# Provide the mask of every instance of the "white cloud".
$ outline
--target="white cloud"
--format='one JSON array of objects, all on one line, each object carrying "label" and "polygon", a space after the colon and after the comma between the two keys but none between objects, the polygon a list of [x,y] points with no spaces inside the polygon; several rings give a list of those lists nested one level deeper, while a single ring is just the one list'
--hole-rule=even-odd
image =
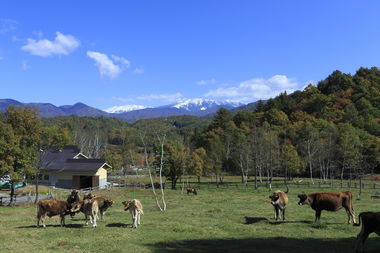
[{"label": "white cloud", "polygon": [[122,63],[120,64],[126,68],[128,68],[130,65],[130,61],[122,57],[117,56],[113,55],[111,56],[114,61],[117,62]]},{"label": "white cloud", "polygon": [[213,78],[209,80],[201,80],[195,83],[198,85],[202,85],[202,86],[204,85],[215,84],[217,81]]},{"label": "white cloud", "polygon": [[135,68],[133,71],[134,74],[143,74],[144,73],[144,69],[140,68]]},{"label": "white cloud", "polygon": [[126,59],[118,56],[112,55],[111,58],[109,57],[105,54],[98,52],[91,51],[87,51],[87,56],[94,60],[95,64],[98,68],[101,76],[106,76],[112,79],[116,78],[124,69],[129,67],[130,66],[130,62]]},{"label": "white cloud", "polygon": [[33,55],[45,57],[50,56],[55,54],[62,55],[67,55],[76,49],[80,45],[80,41],[75,38],[74,36],[70,35],[65,35],[59,32],[56,32],[56,38],[52,41],[45,39],[36,40],[28,38],[27,40],[27,44],[21,47],[22,50],[30,53]]},{"label": "white cloud", "polygon": [[268,79],[260,78],[255,78],[245,81],[241,82],[239,85],[225,88],[220,88],[211,90],[204,95],[207,97],[214,97],[237,98],[243,100],[265,99],[276,96],[281,92],[285,91],[289,93],[293,92],[298,85],[294,78],[289,78],[284,75],[276,75]]},{"label": "white cloud", "polygon": [[142,100],[158,100],[168,102],[175,102],[179,100],[184,98],[182,94],[177,92],[178,93],[170,94],[153,94],[138,96],[137,99]]}]

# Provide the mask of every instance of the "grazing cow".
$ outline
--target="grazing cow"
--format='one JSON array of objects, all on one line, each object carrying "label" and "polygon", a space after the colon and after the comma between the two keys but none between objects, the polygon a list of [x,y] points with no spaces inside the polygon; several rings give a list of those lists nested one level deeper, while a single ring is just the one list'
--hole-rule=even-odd
[{"label": "grazing cow", "polygon": [[[67,201],[70,205],[72,204],[80,201],[79,192],[76,190],[72,190],[72,191],[69,196],[68,195]],[[70,213],[71,218],[73,218],[75,215],[75,213]]]},{"label": "grazing cow", "polygon": [[127,211],[128,211],[128,209],[132,216],[132,226],[133,228],[137,228],[137,225],[140,225],[140,217],[142,213],[143,215],[143,207],[140,201],[136,199],[131,199],[133,200],[129,200],[122,202],[124,205],[124,210]]},{"label": "grazing cow", "polygon": [[268,197],[271,199],[271,204],[273,205],[274,209],[274,218],[276,221],[279,220],[281,215],[282,215],[282,220],[285,220],[285,208],[288,203],[288,198],[286,194],[289,191],[284,192],[280,190],[276,190],[271,196]]},{"label": "grazing cow", "polygon": [[60,221],[61,226],[65,226],[65,215],[71,214],[70,210],[71,206],[67,201],[55,200],[40,200],[37,204],[37,227],[39,227],[40,223],[45,227],[44,220],[46,214],[49,218],[53,216],[60,215],[61,220]]},{"label": "grazing cow", "polygon": [[300,205],[306,205],[304,204],[310,205],[312,209],[316,210],[316,216],[315,221],[319,221],[321,214],[322,210],[332,211],[336,211],[344,207],[347,213],[348,217],[348,224],[350,224],[352,219],[354,225],[356,223],[355,219],[355,215],[352,204],[352,194],[349,190],[345,192],[329,192],[306,194],[305,193],[297,195],[300,200],[298,203]]},{"label": "grazing cow", "polygon": [[197,190],[194,188],[187,188],[187,194],[193,193],[193,195],[197,195]]},{"label": "grazing cow", "polygon": [[85,221],[86,219],[85,225],[88,225],[88,217],[90,218],[90,222],[95,229],[97,226],[96,220],[98,216],[99,209],[98,202],[92,199],[88,200],[87,198],[86,200],[80,201],[72,205],[71,212],[76,212],[81,211],[85,216]]},{"label": "grazing cow", "polygon": [[380,235],[380,212],[363,212],[359,214],[358,218],[359,222],[358,224],[353,224],[356,226],[360,226],[360,223],[362,223],[362,227],[360,232],[357,236],[356,244],[355,249],[355,253],[359,253],[363,252],[363,248],[364,244],[365,241],[372,232],[374,232],[379,235]]},{"label": "grazing cow", "polygon": [[113,202],[114,201],[110,199],[106,199],[102,197],[95,197],[91,199],[97,202],[99,209],[100,214],[100,218],[103,220],[104,215],[106,210],[110,207],[112,206]]}]

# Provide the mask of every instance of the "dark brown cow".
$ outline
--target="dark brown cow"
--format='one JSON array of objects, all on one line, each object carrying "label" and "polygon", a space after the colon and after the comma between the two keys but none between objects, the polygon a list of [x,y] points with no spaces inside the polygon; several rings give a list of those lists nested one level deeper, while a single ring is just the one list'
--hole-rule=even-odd
[{"label": "dark brown cow", "polygon": [[[68,195],[67,201],[71,206],[72,204],[80,201],[79,192],[76,190],[72,190],[72,191],[69,196]],[[75,213],[72,213],[70,215],[72,219],[75,215]]]},{"label": "dark brown cow", "polygon": [[285,208],[288,203],[288,198],[285,192],[278,190],[268,197],[271,199],[271,204],[273,205],[274,209],[274,219],[276,220],[280,219],[280,212],[281,210],[282,220],[285,220]]},{"label": "dark brown cow", "polygon": [[355,214],[352,205],[352,194],[349,190],[345,192],[327,192],[307,194],[304,193],[297,196],[301,200],[297,203],[300,205],[306,205],[304,204],[310,205],[312,209],[316,210],[316,216],[315,221],[319,221],[321,214],[322,210],[332,211],[336,211],[344,207],[347,213],[348,217],[348,224],[350,224],[352,219],[354,225],[356,223],[355,218]]},{"label": "dark brown cow", "polygon": [[71,206],[67,201],[53,200],[40,200],[37,204],[37,227],[39,227],[40,223],[40,221],[44,228],[45,227],[44,220],[46,214],[49,218],[53,216],[60,215],[61,219],[60,222],[61,226],[65,226],[65,215],[71,214],[70,213]]},{"label": "dark brown cow", "polygon": [[359,214],[358,218],[359,222],[358,224],[353,224],[356,226],[360,226],[360,222],[362,226],[360,233],[357,236],[355,251],[356,253],[360,253],[363,252],[363,248],[365,240],[368,238],[369,234],[373,233],[374,232],[379,235],[380,235],[380,212],[363,212]]},{"label": "dark brown cow", "polygon": [[194,188],[187,188],[187,194],[193,193],[191,194],[197,195],[197,190]]}]

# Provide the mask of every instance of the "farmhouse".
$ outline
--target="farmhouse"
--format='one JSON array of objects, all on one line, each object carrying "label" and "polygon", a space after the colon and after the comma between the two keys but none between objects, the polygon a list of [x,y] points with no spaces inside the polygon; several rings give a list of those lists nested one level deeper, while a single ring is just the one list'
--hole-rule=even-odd
[{"label": "farmhouse", "polygon": [[[105,186],[107,183],[107,169],[113,168],[106,163],[104,159],[91,159],[81,153],[76,146],[67,146],[62,149],[52,148],[44,152],[42,159],[42,166],[39,177],[40,184],[63,188],[71,188],[80,189],[92,187]],[[35,178],[29,178],[32,180]]]}]

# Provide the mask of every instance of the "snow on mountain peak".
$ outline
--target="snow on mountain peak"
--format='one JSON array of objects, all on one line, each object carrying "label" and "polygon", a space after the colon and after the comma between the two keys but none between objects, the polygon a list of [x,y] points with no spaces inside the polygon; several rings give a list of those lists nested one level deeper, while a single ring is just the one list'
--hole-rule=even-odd
[{"label": "snow on mountain peak", "polygon": [[172,105],[172,107],[179,109],[183,109],[189,111],[199,110],[204,111],[212,107],[220,107],[224,106],[232,108],[244,105],[243,103],[237,101],[233,101],[227,100],[221,101],[206,99],[197,98],[193,99],[188,99],[180,101],[176,104]]},{"label": "snow on mountain peak", "polygon": [[122,106],[114,106],[110,108],[104,110],[105,112],[112,113],[120,113],[132,111],[137,110],[148,108],[150,107],[139,105],[124,105]]}]

